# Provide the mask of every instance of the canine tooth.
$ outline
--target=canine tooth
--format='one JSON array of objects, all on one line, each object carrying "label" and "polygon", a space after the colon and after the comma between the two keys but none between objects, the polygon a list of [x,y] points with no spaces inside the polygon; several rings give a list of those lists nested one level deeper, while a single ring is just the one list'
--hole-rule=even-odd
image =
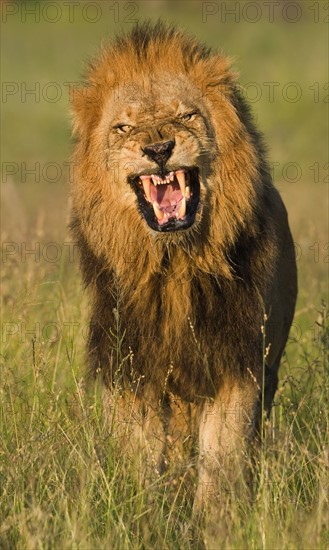
[{"label": "canine tooth", "polygon": [[191,194],[190,193],[190,188],[188,185],[185,190],[185,196],[188,200],[189,199]]},{"label": "canine tooth", "polygon": [[149,202],[151,201],[150,189],[151,179],[150,177],[143,177],[142,179],[143,189],[144,187],[144,192],[146,197]]},{"label": "canine tooth", "polygon": [[161,221],[163,218],[164,217],[164,213],[161,211],[156,203],[157,202],[153,202],[153,208],[156,216],[159,221]]},{"label": "canine tooth", "polygon": [[180,171],[176,171],[176,176],[181,190],[183,197],[185,194],[185,172],[182,170],[178,170]]},{"label": "canine tooth", "polygon": [[184,218],[186,213],[186,201],[185,196],[182,200],[181,205],[179,209],[178,216],[180,218]]}]

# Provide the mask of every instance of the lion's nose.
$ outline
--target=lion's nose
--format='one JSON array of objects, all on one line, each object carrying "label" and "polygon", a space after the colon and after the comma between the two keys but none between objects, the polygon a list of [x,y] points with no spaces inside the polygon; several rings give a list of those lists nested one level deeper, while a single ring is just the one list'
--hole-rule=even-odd
[{"label": "lion's nose", "polygon": [[143,147],[143,151],[149,158],[149,159],[154,161],[158,164],[163,166],[170,156],[175,145],[175,141],[171,140],[163,142],[156,143]]}]

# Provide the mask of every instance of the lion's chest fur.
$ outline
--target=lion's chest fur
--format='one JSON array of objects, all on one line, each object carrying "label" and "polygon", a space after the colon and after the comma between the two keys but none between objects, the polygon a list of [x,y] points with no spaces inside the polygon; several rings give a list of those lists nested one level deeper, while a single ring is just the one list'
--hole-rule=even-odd
[{"label": "lion's chest fur", "polygon": [[144,381],[159,389],[160,393],[167,389],[193,400],[198,396],[215,395],[224,372],[235,372],[235,376],[243,375],[247,367],[255,372],[261,361],[261,306],[253,288],[246,285],[245,281],[233,279],[229,281],[222,276],[216,276],[196,269],[191,256],[187,262],[185,254],[176,253],[161,271],[152,273],[141,281],[135,279],[135,286],[125,289],[121,303],[122,324],[127,344],[126,354],[133,353],[133,364],[129,366],[129,373],[133,372],[134,379],[139,376]]}]

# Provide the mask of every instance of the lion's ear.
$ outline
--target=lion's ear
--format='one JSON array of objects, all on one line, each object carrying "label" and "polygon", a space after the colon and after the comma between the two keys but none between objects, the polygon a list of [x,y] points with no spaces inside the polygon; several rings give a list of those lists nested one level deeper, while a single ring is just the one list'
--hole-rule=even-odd
[{"label": "lion's ear", "polygon": [[80,87],[75,86],[70,88],[71,111],[73,115],[73,135],[77,137],[82,137],[89,132],[91,128],[95,127],[99,119],[100,113],[100,98],[97,97],[97,86],[88,85],[90,86]]}]

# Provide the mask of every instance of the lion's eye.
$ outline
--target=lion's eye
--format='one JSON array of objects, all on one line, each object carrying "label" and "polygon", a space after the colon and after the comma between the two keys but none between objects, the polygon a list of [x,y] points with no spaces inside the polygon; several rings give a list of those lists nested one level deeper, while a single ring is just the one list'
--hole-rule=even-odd
[{"label": "lion's eye", "polygon": [[125,124],[118,124],[114,126],[114,128],[117,132],[117,133],[121,134],[129,132],[129,131],[132,127],[132,126]]},{"label": "lion's eye", "polygon": [[181,120],[185,121],[183,122],[191,121],[196,117],[197,113],[195,112],[190,112],[192,113],[187,113],[180,116]]}]

